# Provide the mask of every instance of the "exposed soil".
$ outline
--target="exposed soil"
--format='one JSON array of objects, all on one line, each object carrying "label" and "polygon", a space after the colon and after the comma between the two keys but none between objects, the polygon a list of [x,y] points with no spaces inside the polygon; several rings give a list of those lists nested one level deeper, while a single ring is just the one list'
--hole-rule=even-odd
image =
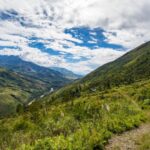
[{"label": "exposed soil", "polygon": [[150,123],[147,123],[140,126],[140,127],[126,132],[122,134],[118,135],[114,135],[109,141],[108,145],[106,145],[105,149],[108,150],[137,150],[138,144],[136,141],[145,134],[150,134]]}]

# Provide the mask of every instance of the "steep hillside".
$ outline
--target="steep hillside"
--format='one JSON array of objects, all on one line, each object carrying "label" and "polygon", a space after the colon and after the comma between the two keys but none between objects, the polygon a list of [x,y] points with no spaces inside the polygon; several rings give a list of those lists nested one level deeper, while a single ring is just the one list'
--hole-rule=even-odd
[{"label": "steep hillside", "polygon": [[88,93],[65,103],[58,103],[52,106],[48,101],[45,103],[37,102],[30,106],[28,111],[16,117],[7,119],[0,120],[0,149],[5,150],[9,148],[11,150],[43,150],[47,149],[58,150],[58,149],[63,150],[67,149],[74,150],[91,150],[95,149],[99,150],[103,150],[104,146],[113,134],[119,133],[136,128],[144,121],[147,119],[146,112],[150,112],[150,80],[146,80],[148,81],[143,81],[129,85],[118,87],[120,88],[113,88],[110,90],[106,90],[101,92],[97,91],[94,93]]},{"label": "steep hillside", "polygon": [[47,85],[41,81],[40,80],[32,79],[22,75],[3,68],[0,68],[0,116],[1,116],[14,113],[16,108],[16,105],[20,103],[22,104],[25,103],[31,98],[35,97],[43,91],[44,91]]},{"label": "steep hillside", "polygon": [[0,117],[3,116],[15,113],[16,109],[16,106],[19,104],[27,104],[31,100],[42,95],[45,93],[49,92],[51,88],[56,89],[57,89],[66,84],[70,82],[68,79],[61,77],[61,75],[60,74],[55,72],[45,75],[45,77],[43,73],[42,72],[39,78],[39,73],[35,75],[35,76],[24,73],[15,72],[11,70],[3,69],[5,68],[0,68]]},{"label": "steep hillside", "polygon": [[113,62],[111,62],[101,67],[100,67],[93,72],[91,73],[81,80],[81,83],[85,83],[89,84],[90,88],[91,86],[95,86],[101,88],[102,88],[106,86],[116,85],[125,84],[131,83],[142,79],[149,78],[150,76],[150,42],[148,42],[144,44],[127,53],[126,54],[115,61]]},{"label": "steep hillside", "polygon": [[[104,65],[100,67],[80,80],[61,89],[54,93],[51,97],[51,101],[56,102],[67,101],[74,98],[74,97],[78,97],[83,94],[91,92],[94,92],[98,90],[102,91],[113,87],[122,85],[127,84],[129,84],[142,80],[150,79],[150,42],[148,42],[144,44],[125,54],[125,55],[114,61]],[[48,97],[44,98],[47,99],[47,98]]]}]

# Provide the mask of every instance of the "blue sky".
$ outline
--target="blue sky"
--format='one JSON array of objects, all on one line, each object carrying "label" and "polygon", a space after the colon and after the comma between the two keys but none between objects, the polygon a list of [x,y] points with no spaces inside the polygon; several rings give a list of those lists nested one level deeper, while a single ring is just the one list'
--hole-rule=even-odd
[{"label": "blue sky", "polygon": [[86,74],[98,67],[119,57],[126,53],[128,51],[144,42],[148,41],[150,36],[149,25],[150,27],[150,18],[146,15],[150,13],[150,0],[133,0],[132,2],[129,0],[117,0],[113,1],[109,0],[75,0],[77,1],[69,0],[31,0],[22,1],[18,0],[0,0],[0,55],[14,55],[19,57],[26,61],[30,61],[42,66],[51,67],[62,67],[71,70],[76,73],[81,74]]}]

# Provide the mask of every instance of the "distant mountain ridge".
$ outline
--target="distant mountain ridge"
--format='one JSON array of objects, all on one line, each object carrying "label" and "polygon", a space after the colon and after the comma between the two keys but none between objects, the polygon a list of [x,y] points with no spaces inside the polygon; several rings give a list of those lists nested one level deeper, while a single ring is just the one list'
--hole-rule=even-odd
[{"label": "distant mountain ridge", "polygon": [[62,73],[65,78],[76,80],[77,79],[82,78],[82,76],[80,75],[78,75],[69,70],[68,70],[64,68],[55,67],[51,67],[51,69],[52,69],[61,73]]},{"label": "distant mountain ridge", "polygon": [[0,66],[2,67],[6,67],[4,68],[10,69],[14,71],[29,75],[36,77],[42,76],[42,78],[47,76],[48,74],[50,77],[54,77],[56,74],[69,80],[72,80],[77,79],[82,77],[79,75],[77,75],[70,71],[66,69],[62,68],[55,67],[51,67],[49,68],[37,65],[31,62],[25,61],[16,56],[10,56],[0,55]]},{"label": "distant mountain ridge", "polygon": [[44,94],[44,93],[48,93],[52,89],[56,90],[65,85],[73,81],[75,79],[71,79],[67,78],[61,73],[57,71],[48,68],[42,67],[32,63],[21,60],[19,57],[13,56],[0,56],[0,116],[6,115],[12,113],[14,113],[17,105],[20,104],[25,104],[29,102],[34,98],[36,98]]}]

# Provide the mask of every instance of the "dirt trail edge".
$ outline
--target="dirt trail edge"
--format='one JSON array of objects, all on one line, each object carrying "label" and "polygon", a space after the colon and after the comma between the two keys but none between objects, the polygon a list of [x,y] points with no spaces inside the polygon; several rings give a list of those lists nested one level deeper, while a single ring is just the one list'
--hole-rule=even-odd
[{"label": "dirt trail edge", "polygon": [[147,124],[143,124],[138,128],[131,130],[119,135],[115,135],[110,139],[108,144],[105,147],[106,150],[137,150],[137,146],[138,146],[136,142],[137,139],[138,141],[139,137],[143,137],[141,136],[145,134],[150,134],[150,123],[145,123]]}]

